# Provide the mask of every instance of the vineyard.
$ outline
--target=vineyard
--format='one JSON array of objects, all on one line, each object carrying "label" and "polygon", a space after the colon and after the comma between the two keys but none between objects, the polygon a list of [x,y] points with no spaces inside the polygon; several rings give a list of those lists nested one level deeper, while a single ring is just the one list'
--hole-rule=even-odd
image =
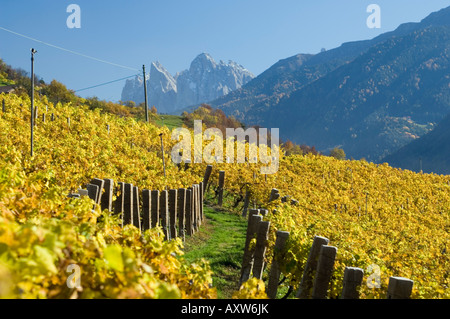
[{"label": "vineyard", "polygon": [[[36,125],[34,129],[34,156],[30,157],[30,103],[29,98],[2,94],[0,99],[6,105],[0,116],[0,298],[217,298],[216,288],[212,286],[212,270],[204,258],[192,263],[184,260],[182,238],[167,240],[160,226],[142,232],[131,224],[122,226],[121,216],[94,205],[89,197],[72,198],[68,195],[87,185],[94,178],[130,183],[142,189],[158,190],[187,188],[203,180],[207,165],[191,163],[186,170],[171,162],[170,151],[177,141],[172,140],[170,129],[130,118],[90,110],[84,105],[52,104],[44,96],[37,99]],[[264,220],[270,223],[265,251],[265,265],[259,279],[248,280],[244,286],[234,294],[234,298],[264,298],[274,254],[278,254],[277,261],[283,281],[279,288],[281,293],[292,289],[291,298],[296,296],[313,241],[316,236],[323,236],[338,249],[327,297],[340,298],[345,267],[360,267],[366,271],[359,293],[362,299],[384,299],[390,276],[406,277],[414,281],[411,298],[449,298],[449,258],[446,246],[450,236],[450,177],[430,174],[420,174],[362,161],[339,160],[329,157],[309,154],[284,156],[280,154],[279,171],[272,175],[260,175],[260,163],[215,163],[204,195],[215,200],[222,188],[219,184],[219,172],[225,172],[223,206],[232,214],[242,214],[245,206],[267,210]],[[66,268],[74,264],[80,267],[82,274],[81,288],[70,289],[66,283],[69,274]],[[366,270],[374,266],[379,267],[380,287],[368,288],[370,272]],[[289,237],[282,251],[275,249],[277,231],[289,232]],[[280,198],[269,200],[272,189],[279,190]]]}]

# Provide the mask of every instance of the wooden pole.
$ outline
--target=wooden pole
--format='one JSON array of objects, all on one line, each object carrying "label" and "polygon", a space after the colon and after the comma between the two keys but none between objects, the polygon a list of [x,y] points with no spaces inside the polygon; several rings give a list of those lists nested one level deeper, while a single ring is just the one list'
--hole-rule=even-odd
[{"label": "wooden pole", "polygon": [[31,150],[30,148],[31,153],[31,157],[33,157],[34,147],[34,84],[35,86],[34,79],[34,54],[38,52],[33,48],[31,50],[31,97],[30,116],[31,136],[30,141],[31,139]]},{"label": "wooden pole", "polygon": [[209,181],[209,179],[211,175],[213,167],[212,165],[208,165],[206,168],[203,181],[203,192],[206,192],[207,185]]},{"label": "wooden pole", "polygon": [[270,202],[279,198],[280,196],[278,189],[273,188],[271,191],[270,198],[269,197],[269,202]]},{"label": "wooden pole", "polygon": [[159,220],[160,212],[160,194],[159,190],[152,190],[151,193],[151,228],[155,228],[155,227],[159,226],[160,222]]},{"label": "wooden pole", "polygon": [[334,266],[334,264],[337,252],[337,248],[332,246],[322,245],[321,248],[316,273],[312,295],[312,299],[325,299],[326,297]]},{"label": "wooden pole", "polygon": [[198,198],[197,185],[194,184],[192,187],[192,203],[191,201],[192,207],[192,218],[193,228],[193,232],[197,232],[198,230]]},{"label": "wooden pole", "polygon": [[163,230],[166,240],[170,240],[169,223],[168,199],[168,191],[166,190],[162,190],[160,196],[160,212],[161,226]]},{"label": "wooden pole", "polygon": [[114,181],[111,179],[104,179],[103,182],[103,192],[100,200],[102,212],[105,209],[111,212],[112,210],[112,205],[113,189]]},{"label": "wooden pole", "polygon": [[141,230],[140,211],[139,194],[139,190],[137,186],[134,186],[133,189],[133,216],[132,221],[134,226],[140,230]]},{"label": "wooden pole", "polygon": [[123,221],[123,226],[130,224],[133,224],[133,185],[128,183],[125,183],[124,188],[124,209],[122,221]]},{"label": "wooden pole", "polygon": [[100,205],[101,203],[102,192],[104,187],[104,181],[101,179],[95,178],[90,181],[90,184],[96,185],[98,186],[98,190],[95,200],[94,198],[95,203]]},{"label": "wooden pole", "polygon": [[119,181],[118,186],[116,189],[116,195],[118,192],[118,194],[114,203],[114,212],[115,214],[119,214],[123,213],[124,207],[124,183]]},{"label": "wooden pole", "polygon": [[177,236],[177,222],[176,224],[177,219],[177,215],[178,207],[177,209],[178,200],[177,202],[178,196],[178,194],[177,189],[172,189],[170,190],[169,191],[169,215],[170,223],[169,221],[170,229],[170,237],[172,238],[176,238]]},{"label": "wooden pole", "polygon": [[250,245],[250,243],[257,235],[258,226],[262,219],[262,215],[254,214],[249,216],[246,239],[245,247],[242,265],[241,271],[240,284],[241,285],[249,279],[254,265],[254,259],[255,247]]},{"label": "wooden pole", "polygon": [[414,282],[411,280],[406,278],[398,277],[390,277],[388,286],[387,299],[410,299]]},{"label": "wooden pole", "polygon": [[315,272],[317,268],[318,261],[322,245],[328,245],[329,241],[328,239],[320,236],[315,236],[310,251],[305,267],[299,289],[296,297],[302,299],[308,299],[311,295],[311,290],[313,287],[313,277]]},{"label": "wooden pole", "polygon": [[203,181],[202,183],[201,181],[199,189],[200,199],[200,224],[202,224],[204,220],[205,216],[204,218],[204,195],[205,189]]},{"label": "wooden pole", "polygon": [[221,207],[223,204],[223,195],[225,179],[225,171],[220,171],[219,174],[219,188],[218,201],[218,205]]},{"label": "wooden pole", "polygon": [[188,188],[186,191],[186,198],[185,215],[186,231],[187,235],[191,236],[193,233],[193,229],[192,210],[192,188]]},{"label": "wooden pole", "polygon": [[363,269],[354,267],[346,267],[344,272],[343,287],[341,297],[341,299],[359,299],[359,295],[358,288],[361,286],[364,274]]},{"label": "wooden pole", "polygon": [[143,215],[142,228],[143,231],[150,229],[152,225],[151,224],[151,203],[152,205],[151,196],[151,191],[146,189],[145,188],[142,192],[142,202],[143,200],[142,207],[142,211]]},{"label": "wooden pole", "polygon": [[254,258],[253,273],[253,277],[260,279],[262,279],[262,274],[264,269],[265,263],[264,261],[270,225],[270,221],[261,221],[258,226]]},{"label": "wooden pole", "polygon": [[92,199],[97,205],[97,199],[99,191],[99,186],[94,184],[87,184],[86,188],[87,188],[89,198]]},{"label": "wooden pole", "polygon": [[164,151],[163,138],[163,133],[161,133],[159,134],[161,142],[162,158],[163,166],[164,178],[166,178],[166,174],[165,161]]},{"label": "wooden pole", "polygon": [[277,231],[276,236],[276,240],[274,248],[274,254],[270,271],[269,275],[269,279],[267,289],[267,296],[271,299],[275,299],[277,293],[281,271],[280,258],[282,254],[289,236],[289,232],[281,231]]},{"label": "wooden pole", "polygon": [[178,224],[179,230],[179,236],[184,242],[185,240],[185,220],[186,220],[185,216],[186,198],[187,190],[183,188],[182,189],[178,189],[178,206],[179,226]]}]

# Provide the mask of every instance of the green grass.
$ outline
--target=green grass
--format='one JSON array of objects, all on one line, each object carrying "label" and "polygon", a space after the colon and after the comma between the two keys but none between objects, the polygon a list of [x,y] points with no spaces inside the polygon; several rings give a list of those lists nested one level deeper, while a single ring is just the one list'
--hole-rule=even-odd
[{"label": "green grass", "polygon": [[231,298],[233,293],[239,289],[239,283],[241,267],[246,235],[247,222],[246,219],[234,213],[224,211],[217,207],[211,208],[205,206],[204,213],[206,218],[204,223],[200,226],[200,231],[192,236],[186,238],[184,258],[191,262],[204,258],[209,261],[213,274],[213,286],[217,288],[218,299],[227,299]]},{"label": "green grass", "polygon": [[158,115],[158,117],[155,122],[156,122],[157,125],[162,126],[166,126],[171,130],[174,128],[182,127],[183,123],[182,117],[181,116],[173,115],[167,115],[163,114],[165,115]]}]

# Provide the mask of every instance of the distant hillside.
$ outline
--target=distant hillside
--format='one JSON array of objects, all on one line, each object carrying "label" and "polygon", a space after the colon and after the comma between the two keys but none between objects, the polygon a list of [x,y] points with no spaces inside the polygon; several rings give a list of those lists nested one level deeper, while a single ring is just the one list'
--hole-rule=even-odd
[{"label": "distant hillside", "polygon": [[265,126],[282,128],[282,135],[287,136],[297,143],[305,143],[316,146],[320,150],[341,146],[349,156],[356,158],[365,157],[370,160],[377,161],[432,129],[432,125],[442,120],[450,111],[450,79],[449,75],[450,61],[450,27],[442,26],[416,31],[406,36],[393,38],[374,47],[350,63],[344,65],[278,103],[275,107],[267,108],[263,105],[253,107]]},{"label": "distant hillside", "polygon": [[256,124],[267,127],[279,127],[281,136],[299,144],[315,145],[319,151],[326,152],[337,146],[342,147],[349,157],[360,158],[377,161],[428,132],[450,112],[450,79],[449,75],[450,59],[450,7],[430,15],[419,23],[409,23],[401,25],[394,31],[383,34],[371,40],[347,43],[338,48],[315,55],[300,55],[281,61],[237,91],[212,102],[212,106],[220,108],[248,125]]},{"label": "distant hillside", "polygon": [[251,111],[255,105],[260,104],[271,107],[277,104],[281,98],[288,96],[293,92],[304,87],[341,66],[352,61],[357,57],[365,52],[370,48],[393,37],[400,37],[408,34],[416,30],[424,28],[431,25],[447,25],[446,18],[447,11],[432,14],[420,23],[406,23],[401,25],[394,31],[385,33],[370,40],[355,41],[342,44],[340,47],[324,51],[317,54],[299,54],[279,61],[267,70],[248,83],[244,85],[239,89],[208,103],[214,107],[221,108],[225,113],[235,115],[238,119],[250,124],[257,124],[258,119],[254,117]]},{"label": "distant hillside", "polygon": [[405,146],[392,154],[384,158],[382,161],[387,163],[391,166],[418,172],[422,169],[423,173],[433,173],[450,175],[450,114],[436,126],[436,128],[427,134]]}]

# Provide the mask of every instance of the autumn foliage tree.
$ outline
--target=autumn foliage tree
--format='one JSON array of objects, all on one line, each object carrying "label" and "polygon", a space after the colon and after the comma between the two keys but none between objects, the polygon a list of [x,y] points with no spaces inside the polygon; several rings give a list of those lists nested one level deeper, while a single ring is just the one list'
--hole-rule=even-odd
[{"label": "autumn foliage tree", "polygon": [[202,104],[201,106],[191,113],[183,112],[182,116],[184,124],[189,128],[193,128],[195,120],[202,120],[203,124],[207,127],[212,127],[220,129],[225,136],[226,133],[226,128],[236,128],[243,127],[243,124],[236,120],[233,116],[227,117],[223,111],[219,109],[213,109],[210,105],[206,104]]},{"label": "autumn foliage tree", "polygon": [[319,153],[316,149],[315,146],[310,147],[310,146],[304,144],[300,145],[296,144],[289,140],[287,140],[287,141],[281,144],[282,148],[285,152],[286,157],[287,156],[292,155],[303,155],[308,154],[319,155]]},{"label": "autumn foliage tree", "polygon": [[345,160],[346,156],[346,155],[343,149],[336,147],[330,151],[330,156],[340,160]]},{"label": "autumn foliage tree", "polygon": [[78,100],[78,98],[73,90],[69,90],[65,85],[53,79],[50,84],[43,87],[40,94],[46,95],[49,101],[55,104],[59,103],[65,103],[74,102]]}]

